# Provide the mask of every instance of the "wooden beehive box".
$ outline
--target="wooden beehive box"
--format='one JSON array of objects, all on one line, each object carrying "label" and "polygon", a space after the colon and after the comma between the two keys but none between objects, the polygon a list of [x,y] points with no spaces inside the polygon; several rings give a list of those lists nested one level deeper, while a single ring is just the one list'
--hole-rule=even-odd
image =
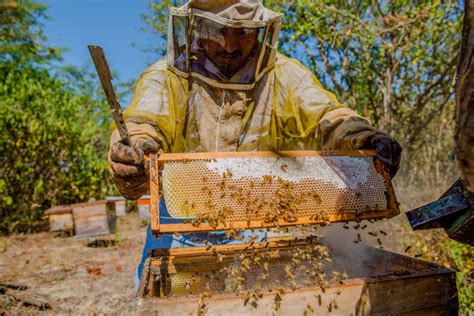
[{"label": "wooden beehive box", "polygon": [[111,201],[103,200],[90,202],[73,204],[71,204],[74,221],[75,238],[79,239],[83,239],[100,236],[113,234],[115,231],[116,220],[115,207],[115,203]]},{"label": "wooden beehive box", "polygon": [[149,209],[150,201],[150,196],[148,195],[144,195],[137,200],[137,205],[139,217],[142,220],[146,221],[150,221],[150,207]]},{"label": "wooden beehive box", "polygon": [[73,232],[74,228],[74,223],[72,213],[72,207],[69,205],[57,205],[59,206],[54,206],[45,211],[44,215],[48,218],[50,230],[52,232],[58,232],[62,231],[69,232]]},{"label": "wooden beehive box", "polygon": [[[215,271],[221,271],[227,260],[216,264],[216,258],[204,247],[180,249],[169,249],[166,254],[158,250],[148,258],[145,265],[137,294],[137,314],[182,315],[197,315],[203,290],[197,290],[191,280],[199,281],[198,275],[216,273],[218,282],[214,279],[212,288],[219,290],[211,292],[210,287],[206,288],[210,295],[205,301],[205,315],[304,315],[305,311],[315,315],[457,315],[458,303],[455,271],[413,258],[382,250],[367,247],[360,252],[364,254],[354,258],[332,256],[333,262],[327,266],[327,270],[345,271],[349,276],[342,281],[330,283],[324,291],[317,284],[308,284],[293,290],[288,287],[281,296],[281,305],[278,311],[275,310],[275,292],[264,288],[257,307],[245,302],[244,296],[226,290],[226,275]],[[245,253],[247,245],[241,245],[218,250],[228,255]],[[182,291],[190,281],[188,288],[191,294]],[[314,313],[308,312],[308,305],[313,309]],[[276,269],[273,273],[281,279]]]},{"label": "wooden beehive box", "polygon": [[126,216],[126,211],[127,205],[126,200],[124,197],[120,196],[108,196],[107,195],[106,200],[114,203],[115,205],[115,213],[117,217],[121,217]]}]

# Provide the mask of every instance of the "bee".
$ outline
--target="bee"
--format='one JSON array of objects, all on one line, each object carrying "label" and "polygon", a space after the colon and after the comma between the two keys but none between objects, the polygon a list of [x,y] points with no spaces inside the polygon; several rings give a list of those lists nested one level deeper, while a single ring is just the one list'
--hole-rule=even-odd
[{"label": "bee", "polygon": [[268,274],[268,267],[269,269],[268,262],[264,262],[263,265],[263,267],[266,273],[267,272]]}]

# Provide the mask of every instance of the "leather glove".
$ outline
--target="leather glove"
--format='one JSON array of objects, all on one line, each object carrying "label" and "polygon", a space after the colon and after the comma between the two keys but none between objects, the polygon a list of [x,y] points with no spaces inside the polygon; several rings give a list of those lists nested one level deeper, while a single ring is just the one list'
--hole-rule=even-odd
[{"label": "leather glove", "polygon": [[135,142],[133,147],[125,145],[121,142],[117,142],[112,144],[109,151],[109,168],[114,182],[119,190],[126,199],[137,199],[147,191],[149,186],[148,179],[148,169],[144,164],[144,155],[151,152],[156,152],[160,149],[160,145],[156,141],[149,139],[138,139]]},{"label": "leather glove", "polygon": [[401,145],[393,138],[387,134],[381,133],[377,133],[367,139],[362,149],[376,150],[377,157],[381,162],[392,178],[394,177],[399,169],[402,149]]}]

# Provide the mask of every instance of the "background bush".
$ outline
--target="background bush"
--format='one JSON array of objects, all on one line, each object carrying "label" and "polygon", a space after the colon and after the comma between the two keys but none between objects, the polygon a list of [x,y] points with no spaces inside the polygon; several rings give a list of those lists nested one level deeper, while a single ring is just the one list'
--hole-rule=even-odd
[{"label": "background bush", "polygon": [[1,11],[0,52],[0,156],[0,234],[35,231],[44,228],[43,211],[52,205],[83,201],[92,197],[101,198],[113,190],[107,174],[108,129],[110,125],[110,117],[106,104],[95,93],[95,82],[91,80],[87,71],[71,68],[55,69],[50,62],[60,60],[61,49],[47,47],[42,44],[45,38],[38,21],[40,17],[44,17],[46,6],[25,0],[17,10]]}]

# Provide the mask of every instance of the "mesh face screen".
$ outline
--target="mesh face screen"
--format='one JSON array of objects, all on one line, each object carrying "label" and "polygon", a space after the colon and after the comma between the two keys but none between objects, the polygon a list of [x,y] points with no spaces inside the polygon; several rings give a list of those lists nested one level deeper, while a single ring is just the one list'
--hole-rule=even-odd
[{"label": "mesh face screen", "polygon": [[161,194],[164,198],[170,215],[177,218],[196,218],[205,213],[220,216],[230,221],[263,220],[268,222],[280,217],[290,222],[299,217],[313,217],[339,213],[349,213],[362,214],[366,212],[381,212],[387,210],[387,186],[386,179],[376,171],[372,156],[303,156],[299,157],[270,157],[224,158],[173,161],[160,162],[160,174]]}]

